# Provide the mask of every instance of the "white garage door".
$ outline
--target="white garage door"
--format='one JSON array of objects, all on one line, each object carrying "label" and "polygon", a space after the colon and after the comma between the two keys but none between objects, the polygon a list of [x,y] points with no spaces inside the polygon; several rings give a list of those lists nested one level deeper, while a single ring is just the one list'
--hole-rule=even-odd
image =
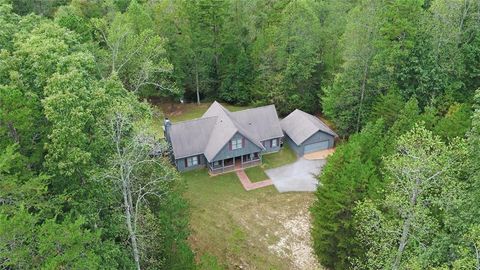
[{"label": "white garage door", "polygon": [[322,141],[317,143],[309,144],[308,144],[304,146],[304,153],[308,153],[322,150],[330,148],[329,147],[329,142],[328,140],[326,141]]}]

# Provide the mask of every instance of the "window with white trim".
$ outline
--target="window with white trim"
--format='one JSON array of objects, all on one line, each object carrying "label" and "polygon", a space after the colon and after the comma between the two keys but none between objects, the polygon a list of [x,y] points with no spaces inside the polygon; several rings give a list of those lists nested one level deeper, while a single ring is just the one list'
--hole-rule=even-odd
[{"label": "window with white trim", "polygon": [[278,146],[278,142],[277,139],[273,139],[271,142],[271,147],[277,147]]},{"label": "window with white trim", "polygon": [[241,149],[243,147],[242,140],[243,142],[242,138],[238,139],[233,139],[232,142],[231,140],[232,150]]},{"label": "window with white trim", "polygon": [[187,167],[189,167],[198,165],[198,156],[194,156],[192,157],[188,157],[187,160]]}]

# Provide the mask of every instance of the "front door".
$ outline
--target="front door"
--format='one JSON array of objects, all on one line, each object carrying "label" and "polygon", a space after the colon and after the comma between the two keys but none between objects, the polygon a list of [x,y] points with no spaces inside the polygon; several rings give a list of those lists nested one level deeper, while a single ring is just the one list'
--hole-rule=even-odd
[{"label": "front door", "polygon": [[242,164],[241,158],[243,157],[239,156],[237,157],[235,157],[235,167],[237,168],[241,168]]}]

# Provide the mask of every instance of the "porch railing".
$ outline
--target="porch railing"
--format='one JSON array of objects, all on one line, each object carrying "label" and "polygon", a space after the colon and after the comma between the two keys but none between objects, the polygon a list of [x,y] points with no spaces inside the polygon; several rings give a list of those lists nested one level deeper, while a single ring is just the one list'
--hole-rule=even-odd
[{"label": "porch railing", "polygon": [[241,167],[245,168],[252,167],[260,164],[261,162],[261,160],[259,159],[253,159],[255,160],[245,161],[243,162],[243,166]]},{"label": "porch railing", "polygon": [[[224,167],[220,166],[213,166],[209,164],[208,163],[208,167],[211,174],[217,174],[229,172],[233,171],[237,168],[236,167],[234,164],[225,166]],[[245,161],[243,162],[241,168],[246,168],[255,166],[261,164],[261,159],[253,159],[255,160]]]}]

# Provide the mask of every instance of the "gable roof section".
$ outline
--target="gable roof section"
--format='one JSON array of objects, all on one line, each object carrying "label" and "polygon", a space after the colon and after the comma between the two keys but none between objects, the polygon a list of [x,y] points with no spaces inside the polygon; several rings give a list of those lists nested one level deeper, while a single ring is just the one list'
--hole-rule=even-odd
[{"label": "gable roof section", "polygon": [[213,117],[201,118],[193,120],[176,123],[170,127],[170,138],[175,158],[181,158],[189,156],[198,155],[203,153],[217,120],[217,117]]},{"label": "gable roof section", "polygon": [[306,140],[314,134],[319,131],[329,134],[335,137],[339,136],[332,130],[322,121],[318,118],[314,116],[297,109],[280,121],[282,128],[289,137],[298,145],[302,144]]},{"label": "gable roof section", "polygon": [[219,103],[215,101],[208,109],[201,118],[200,118],[171,125],[170,135],[173,151],[176,159],[182,158],[193,155],[204,154],[208,161],[212,160],[237,132],[239,133],[261,149],[265,149],[261,142],[263,140],[280,137],[284,136],[283,135],[274,105],[245,110],[233,113],[229,111]]},{"label": "gable roof section", "polygon": [[274,138],[282,137],[283,134],[275,107],[274,105],[270,105],[261,107],[249,109],[231,113],[233,118],[254,136],[260,141],[262,141]]}]

